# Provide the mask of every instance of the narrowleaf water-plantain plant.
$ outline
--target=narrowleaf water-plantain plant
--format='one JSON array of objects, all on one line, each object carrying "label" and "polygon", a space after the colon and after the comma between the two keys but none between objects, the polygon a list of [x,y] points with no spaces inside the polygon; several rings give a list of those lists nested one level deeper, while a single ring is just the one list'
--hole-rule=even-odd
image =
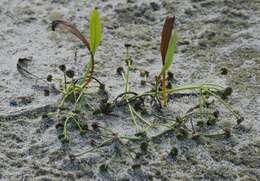
[{"label": "narrowleaf water-plantain plant", "polygon": [[166,106],[168,100],[167,91],[167,86],[166,74],[168,70],[173,62],[173,58],[176,50],[177,44],[177,34],[175,30],[172,36],[172,32],[174,25],[175,19],[174,15],[173,17],[168,16],[165,21],[162,32],[161,39],[161,48],[160,46],[162,61],[162,65],[163,65],[159,76],[161,79],[162,88],[163,104]]},{"label": "narrowleaf water-plantain plant", "polygon": [[65,82],[65,86],[62,92],[64,95],[63,100],[62,100],[60,105],[63,106],[65,100],[72,94],[78,95],[78,99],[80,99],[83,93],[83,91],[88,85],[91,82],[95,66],[95,54],[98,47],[101,41],[102,37],[102,26],[101,24],[99,12],[95,9],[91,12],[90,19],[90,24],[89,29],[90,37],[90,41],[88,41],[85,37],[76,27],[69,23],[65,21],[61,20],[57,20],[52,22],[52,30],[55,31],[58,26],[59,26],[67,30],[78,38],[85,46],[87,48],[90,55],[90,61],[86,64],[84,68],[83,75],[80,79],[79,83],[75,84],[76,83],[72,81],[70,85],[68,87]]},{"label": "narrowleaf water-plantain plant", "polygon": [[[117,96],[112,102],[108,102],[108,97],[104,103],[103,108],[97,113],[110,113],[117,106],[127,105],[133,122],[136,128],[138,125],[136,120],[138,119],[143,123],[140,130],[146,135],[146,132],[154,128],[164,127],[168,129],[150,138],[144,138],[152,141],[163,135],[170,130],[176,133],[176,137],[182,139],[187,137],[189,130],[185,124],[191,124],[193,134],[197,133],[194,124],[188,118],[195,115],[201,115],[201,120],[204,118],[209,118],[208,125],[213,125],[218,116],[217,112],[209,112],[209,106],[214,103],[209,102],[208,97],[210,96],[214,98],[226,107],[237,119],[239,124],[243,119],[239,113],[234,110],[223,98],[231,94],[232,90],[215,84],[203,83],[205,84],[192,85],[173,87],[167,87],[167,82],[170,75],[168,71],[173,62],[174,57],[177,45],[177,35],[176,31],[173,32],[175,16],[168,16],[165,21],[162,32],[160,49],[162,60],[162,67],[155,81],[150,82],[151,85],[155,85],[155,89],[141,93],[130,92],[129,80],[130,72],[134,72],[139,69],[133,65],[133,61],[129,53],[130,44],[126,44],[127,53],[126,62],[126,70],[122,67],[117,68],[117,73],[122,76],[124,83],[124,92]],[[89,30],[90,36],[89,40],[74,26],[67,22],[62,20],[57,20],[51,23],[54,31],[59,27],[64,28],[77,37],[86,47],[90,55],[90,61],[85,66],[81,77],[75,79],[75,73],[64,65],[58,66],[64,75],[63,81],[64,85],[59,91],[63,94],[58,113],[62,114],[62,122],[56,126],[63,128],[62,133],[59,137],[63,140],[67,140],[67,128],[69,121],[73,121],[82,133],[88,129],[88,125],[82,125],[80,121],[80,116],[77,110],[77,106],[80,102],[91,81],[95,80],[100,84],[100,88],[104,89],[104,85],[93,76],[95,65],[95,54],[102,38],[102,28],[99,12],[95,8],[91,13]],[[162,124],[146,120],[135,108],[136,102],[141,108],[144,104],[144,100],[149,99],[161,109],[161,102],[166,106],[168,102],[169,96],[180,98],[184,96],[192,96],[198,96],[198,104],[182,115],[179,115],[174,118],[165,117],[164,115],[153,112],[150,116],[169,121],[168,123]],[[129,136],[119,135],[102,126],[95,124],[97,126],[92,126],[94,130],[99,129],[101,134],[108,133],[109,139],[104,143],[98,144],[96,148],[100,148],[108,142],[122,139],[139,141],[144,139],[138,136]],[[70,97],[74,98],[72,111],[70,106],[68,110],[63,110],[64,104]],[[61,80],[48,75],[47,81]],[[146,80],[150,72],[144,71],[144,73]],[[104,110],[105,105],[109,105],[109,111]],[[146,150],[146,143],[144,143],[141,149]],[[160,86],[163,88],[159,91]],[[145,80],[145,83],[150,81]],[[211,119],[213,115],[215,118]],[[90,150],[92,152],[95,148]]]},{"label": "narrowleaf water-plantain plant", "polygon": [[[90,55],[90,60],[85,66],[83,70],[83,75],[78,78],[74,78],[75,74],[73,70],[67,70],[65,64],[58,67],[63,72],[64,76],[64,85],[59,91],[64,95],[59,105],[59,109],[58,114],[63,110],[64,104],[67,100],[72,97],[74,102],[74,107],[72,112],[63,111],[62,113],[65,118],[63,117],[64,123],[58,124],[58,128],[60,124],[63,128],[63,132],[60,136],[63,140],[67,140],[67,126],[69,121],[74,121],[81,132],[84,132],[83,128],[80,123],[78,116],[76,113],[77,106],[81,99],[84,94],[84,90],[88,88],[90,83],[93,79],[97,81],[103,89],[103,84],[93,77],[94,70],[95,66],[95,54],[100,44],[102,37],[102,27],[99,13],[97,9],[95,9],[91,12],[90,19],[90,23],[89,30],[90,36],[89,40],[73,25],[68,22],[61,20],[57,20],[52,22],[52,30],[55,31],[59,27],[67,30],[78,38],[84,45],[87,49]],[[47,78],[47,81],[51,82],[55,80],[62,81],[59,79],[55,79],[50,74]],[[69,79],[70,81],[66,80]]]}]

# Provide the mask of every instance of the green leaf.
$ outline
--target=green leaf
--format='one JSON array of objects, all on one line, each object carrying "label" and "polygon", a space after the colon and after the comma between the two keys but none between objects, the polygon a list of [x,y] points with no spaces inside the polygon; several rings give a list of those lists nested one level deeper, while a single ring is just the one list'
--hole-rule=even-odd
[{"label": "green leaf", "polygon": [[95,54],[96,51],[99,45],[102,38],[102,27],[99,12],[98,13],[97,9],[94,9],[91,14],[90,19],[90,26],[89,30],[90,34],[90,48],[92,53]]},{"label": "green leaf", "polygon": [[165,73],[170,67],[173,62],[173,58],[176,50],[177,44],[177,34],[175,31],[173,35],[171,38],[171,40],[167,50],[166,58],[165,59],[165,63],[163,67],[162,66],[161,74]]}]

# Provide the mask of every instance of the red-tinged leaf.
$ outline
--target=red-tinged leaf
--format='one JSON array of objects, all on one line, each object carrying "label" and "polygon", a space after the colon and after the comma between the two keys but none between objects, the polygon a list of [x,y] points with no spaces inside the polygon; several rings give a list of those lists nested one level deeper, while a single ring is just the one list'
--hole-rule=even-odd
[{"label": "red-tinged leaf", "polygon": [[52,30],[55,31],[57,26],[61,25],[66,29],[73,34],[82,41],[82,42],[88,49],[91,55],[92,53],[90,47],[90,45],[88,41],[87,40],[76,27],[69,23],[65,21],[61,20],[55,20],[57,21],[53,21],[52,24]]},{"label": "red-tinged leaf", "polygon": [[162,32],[161,39],[161,49],[160,47],[162,59],[163,65],[165,64],[165,59],[168,47],[171,39],[173,27],[174,27],[175,17],[175,16],[172,17],[168,16],[165,21]]}]

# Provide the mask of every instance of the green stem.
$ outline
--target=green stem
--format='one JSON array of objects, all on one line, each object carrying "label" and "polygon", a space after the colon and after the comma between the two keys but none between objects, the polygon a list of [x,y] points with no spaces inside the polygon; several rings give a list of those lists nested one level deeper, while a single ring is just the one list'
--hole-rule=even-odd
[{"label": "green stem", "polygon": [[105,141],[98,145],[93,148],[87,150],[81,153],[75,155],[76,157],[81,156],[85,154],[93,151],[98,149],[98,148],[102,147],[107,144],[111,142],[112,140],[113,142],[113,138],[112,138],[105,140]]},{"label": "green stem", "polygon": [[217,95],[213,92],[209,90],[206,90],[211,94],[220,102],[235,116],[238,120],[240,117],[240,115],[227,103],[223,100]]}]

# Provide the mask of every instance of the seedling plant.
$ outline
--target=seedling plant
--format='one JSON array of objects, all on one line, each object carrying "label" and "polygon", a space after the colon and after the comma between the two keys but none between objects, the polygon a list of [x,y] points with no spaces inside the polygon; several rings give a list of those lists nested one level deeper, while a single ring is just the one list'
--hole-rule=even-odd
[{"label": "seedling plant", "polygon": [[[131,91],[129,83],[130,74],[139,71],[145,79],[140,82],[145,86],[148,81],[149,72],[141,70],[134,66],[134,62],[129,54],[130,44],[125,44],[126,50],[125,68],[121,67],[117,68],[116,72],[124,80],[124,92],[117,96],[114,100],[110,101],[108,97],[105,98],[99,108],[92,108],[94,114],[110,114],[114,108],[126,105],[129,111],[130,116],[134,126],[138,133],[134,136],[130,135],[121,135],[106,128],[97,123],[92,124],[92,129],[89,129],[87,125],[83,125],[80,120],[81,104],[85,101],[84,97],[88,94],[88,89],[91,87],[90,84],[94,79],[99,85],[99,89],[107,96],[108,94],[105,89],[105,85],[93,76],[95,69],[95,54],[102,38],[102,27],[99,13],[95,8],[90,15],[90,25],[89,31],[90,35],[89,42],[75,26],[63,20],[57,20],[52,23],[52,30],[54,31],[59,27],[66,29],[80,40],[88,50],[90,57],[89,61],[84,68],[82,77],[76,78],[73,70],[67,69],[65,65],[61,65],[59,68],[64,74],[63,78],[55,78],[48,76],[47,80],[50,82],[58,82],[62,84],[59,92],[63,95],[57,112],[48,114],[63,117],[57,126],[63,130],[59,137],[63,142],[68,141],[68,125],[71,120],[79,129],[81,133],[92,132],[98,133],[104,139],[99,143],[93,142],[94,148],[78,154],[78,156],[82,155],[100,148],[110,143],[118,142],[132,153],[134,152],[128,148],[125,141],[141,141],[142,149],[149,142],[161,137],[168,132],[172,132],[176,133],[176,137],[181,139],[187,138],[190,131],[195,139],[200,135],[207,137],[212,137],[220,135],[229,136],[231,130],[225,130],[221,133],[215,134],[210,134],[198,133],[194,122],[190,119],[198,115],[200,121],[197,121],[197,125],[206,118],[208,125],[214,125],[219,117],[219,113],[216,109],[213,113],[210,107],[216,100],[229,110],[235,117],[239,125],[243,121],[243,117],[228,104],[226,99],[232,92],[231,88],[227,88],[214,84],[207,83],[195,85],[179,86],[172,86],[171,79],[173,79],[173,74],[168,70],[172,66],[177,44],[177,32],[173,31],[175,19],[175,17],[167,17],[164,24],[162,32],[160,49],[162,61],[162,67],[159,73],[155,78],[155,81],[149,82],[153,87],[151,90],[141,93]],[[196,96],[199,103],[185,113],[172,118],[163,115],[161,110],[169,104],[169,98],[172,97],[173,101],[186,96]],[[139,105],[139,108],[144,109],[144,104],[145,100],[149,100],[151,106],[155,106],[158,110],[149,115],[158,119],[162,119],[167,121],[166,123],[152,122],[144,118],[142,113],[139,113],[135,105]],[[163,131],[151,137],[145,135],[150,129],[164,127]],[[174,148],[172,153],[177,153]],[[186,126],[189,122],[190,126]],[[212,98],[211,102],[209,98]]]}]

